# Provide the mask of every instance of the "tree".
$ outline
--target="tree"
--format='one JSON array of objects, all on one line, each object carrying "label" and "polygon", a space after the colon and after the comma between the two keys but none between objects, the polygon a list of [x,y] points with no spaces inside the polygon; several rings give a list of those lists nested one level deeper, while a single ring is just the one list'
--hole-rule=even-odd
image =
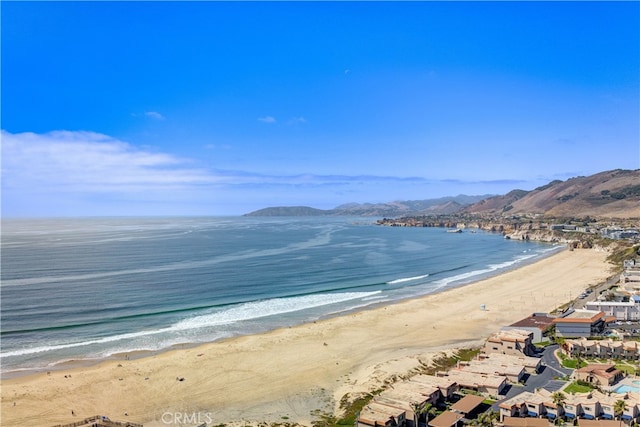
[{"label": "tree", "polygon": [[622,426],[622,416],[624,412],[628,409],[628,407],[627,403],[623,400],[617,400],[614,404],[613,411],[614,409],[614,416],[618,416],[620,421],[620,427]]},{"label": "tree", "polygon": [[490,410],[477,415],[479,416],[471,424],[481,427],[492,427],[494,422],[494,421],[498,419],[498,412]]},{"label": "tree", "polygon": [[563,407],[566,401],[566,397],[564,393],[557,391],[559,392],[554,392],[551,396],[553,402],[556,406],[556,421],[559,422],[560,418],[559,413],[560,415],[560,408],[564,408]]},{"label": "tree", "polygon": [[428,425],[429,420],[429,416],[435,413],[436,408],[429,402],[424,402],[420,403],[413,403],[412,405],[414,412],[414,417],[415,427],[418,427],[419,417],[424,414],[426,418],[426,424]]}]

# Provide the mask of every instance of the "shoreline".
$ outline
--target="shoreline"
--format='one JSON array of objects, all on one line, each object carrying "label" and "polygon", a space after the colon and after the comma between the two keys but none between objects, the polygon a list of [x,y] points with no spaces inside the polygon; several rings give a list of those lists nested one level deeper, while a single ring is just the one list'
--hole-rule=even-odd
[{"label": "shoreline", "polygon": [[167,352],[192,348],[208,344],[239,338],[243,336],[258,335],[271,332],[283,328],[300,326],[306,323],[321,321],[365,311],[378,309],[382,307],[398,304],[407,301],[424,297],[460,287],[464,287],[477,282],[501,275],[538,262],[567,249],[565,245],[549,244],[549,248],[545,251],[532,258],[523,260],[508,267],[491,272],[482,274],[448,284],[443,287],[432,290],[428,293],[387,300],[326,314],[316,319],[297,324],[279,326],[274,328],[252,333],[242,333],[206,342],[189,342],[177,343],[165,348],[155,349],[145,349],[117,352],[103,357],[87,358],[63,359],[49,365],[44,365],[5,371],[0,371],[0,381],[45,373],[50,373],[79,368],[87,368],[98,365],[104,362],[113,361],[132,360],[155,356]]},{"label": "shoreline", "polygon": [[[477,273],[465,278],[454,280],[438,287],[431,289],[426,293],[421,293],[392,298],[384,299],[379,302],[372,302],[323,314],[316,318],[306,320],[302,322],[288,322],[253,332],[237,332],[232,335],[206,341],[202,340],[179,342],[163,348],[122,350],[100,356],[90,357],[74,357],[61,359],[45,364],[41,363],[36,365],[4,370],[0,369],[0,380],[12,379],[41,373],[62,371],[77,368],[86,368],[100,364],[107,361],[117,361],[150,357],[169,351],[191,348],[215,342],[220,342],[241,337],[247,335],[257,335],[288,327],[294,327],[315,321],[319,321],[352,314],[357,312],[375,309],[434,294],[458,287],[463,287],[476,282],[491,278],[536,262],[567,249],[566,245],[539,242],[549,247],[532,257],[526,256],[503,264],[509,264],[496,269],[480,270],[471,273]],[[393,291],[393,283],[389,282],[388,290]]]},{"label": "shoreline", "polygon": [[174,349],[143,357],[104,361],[95,365],[2,379],[2,425],[51,425],[76,421],[97,414],[152,426],[171,425],[163,415],[167,413],[196,414],[209,417],[212,423],[279,421],[310,423],[314,408],[331,413],[343,394],[369,391],[391,376],[405,373],[434,354],[463,345],[481,344],[489,334],[536,311],[549,311],[568,301],[588,286],[602,282],[609,276],[610,267],[605,261],[607,253],[592,250],[564,250],[501,274],[420,297],[260,334],[235,337],[182,349]]}]

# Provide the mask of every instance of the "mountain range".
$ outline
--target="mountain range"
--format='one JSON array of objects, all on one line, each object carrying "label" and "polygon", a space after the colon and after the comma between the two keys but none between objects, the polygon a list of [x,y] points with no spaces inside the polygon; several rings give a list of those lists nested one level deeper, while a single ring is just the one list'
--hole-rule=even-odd
[{"label": "mountain range", "polygon": [[302,206],[265,208],[246,214],[246,216],[318,216],[322,215],[345,216],[368,216],[385,217],[462,214],[488,216],[494,217],[527,214],[539,215],[551,217],[583,217],[640,218],[640,170],[623,170],[619,169],[599,173],[589,176],[578,176],[564,181],[556,180],[530,191],[515,189],[504,195],[459,196],[422,200],[398,201],[382,203],[351,203],[338,206],[333,209],[325,210]]}]

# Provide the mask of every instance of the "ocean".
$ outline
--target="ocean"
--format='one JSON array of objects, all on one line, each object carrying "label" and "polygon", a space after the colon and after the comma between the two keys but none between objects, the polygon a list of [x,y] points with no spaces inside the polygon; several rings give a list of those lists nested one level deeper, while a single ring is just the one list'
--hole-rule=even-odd
[{"label": "ocean", "polygon": [[[319,217],[287,218],[227,217],[173,218],[6,219],[2,220],[0,309],[1,331],[0,361],[3,377],[59,368],[74,363],[88,363],[129,354],[137,355],[300,324],[378,305],[420,296],[494,275],[553,253],[560,247],[542,243],[505,240],[501,235],[484,232],[447,233],[441,228],[379,227],[372,218]],[[472,295],[480,305],[482,296]]]}]

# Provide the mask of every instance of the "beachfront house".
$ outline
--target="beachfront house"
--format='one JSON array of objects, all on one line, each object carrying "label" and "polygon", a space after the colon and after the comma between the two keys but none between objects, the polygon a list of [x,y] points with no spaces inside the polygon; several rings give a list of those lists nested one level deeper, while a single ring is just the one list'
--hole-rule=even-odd
[{"label": "beachfront house", "polygon": [[557,336],[566,338],[577,337],[588,337],[596,335],[601,335],[605,329],[607,319],[605,313],[601,311],[578,309],[570,309],[560,317],[554,319],[553,322],[555,326]]},{"label": "beachfront house", "polygon": [[505,377],[510,383],[518,384],[525,374],[525,370],[523,366],[519,364],[500,363],[499,361],[488,358],[480,360],[473,360],[468,362],[460,363],[458,369],[463,371],[486,375],[491,374]]},{"label": "beachfront house", "polygon": [[541,357],[526,356],[522,354],[516,355],[508,355],[497,353],[487,354],[481,353],[477,356],[476,360],[480,361],[487,360],[490,362],[498,363],[502,365],[509,365],[520,366],[524,368],[525,373],[534,374],[538,373],[542,364]]},{"label": "beachfront house", "polygon": [[544,341],[546,333],[552,328],[554,318],[545,313],[534,313],[530,316],[520,320],[508,326],[502,328],[502,330],[513,330],[513,329],[526,331],[532,333],[532,343],[538,343]]},{"label": "beachfront house", "polygon": [[404,410],[396,407],[375,402],[371,402],[361,410],[357,418],[356,427],[399,427],[405,425],[406,418],[406,414]]},{"label": "beachfront house", "polygon": [[485,342],[483,352],[487,354],[497,353],[511,355],[520,355],[533,356],[535,353],[535,347],[533,344],[533,333],[529,331],[518,329],[510,329],[506,330],[501,330],[491,335]]},{"label": "beachfront house", "polygon": [[489,374],[479,374],[456,369],[452,369],[445,374],[452,380],[456,382],[461,389],[465,389],[471,391],[480,393],[486,396],[497,396],[501,395],[507,386],[507,381],[505,377]]},{"label": "beachfront house", "polygon": [[410,381],[415,383],[422,384],[425,388],[430,387],[435,387],[440,391],[440,395],[443,400],[451,400],[456,392],[458,391],[458,384],[447,376],[438,376],[419,374],[411,377]]},{"label": "beachfront house", "polygon": [[[443,394],[440,389],[445,390],[446,396],[452,395],[457,387],[456,383],[447,379],[418,375],[409,380],[396,383],[375,398],[363,408],[356,421],[358,427],[399,426],[415,427],[416,415],[416,409],[426,404],[436,405],[443,400]],[[426,421],[426,414],[421,414],[417,423],[424,426]]]}]

